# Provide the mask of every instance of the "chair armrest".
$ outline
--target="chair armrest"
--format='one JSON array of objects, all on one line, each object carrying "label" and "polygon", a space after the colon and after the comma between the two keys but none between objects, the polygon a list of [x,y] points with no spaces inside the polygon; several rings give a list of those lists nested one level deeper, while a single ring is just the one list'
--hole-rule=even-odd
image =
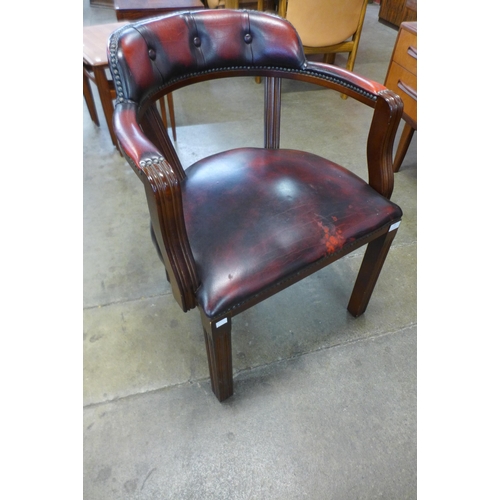
[{"label": "chair armrest", "polygon": [[[375,103],[378,93],[386,89],[386,87],[378,82],[361,76],[346,69],[326,63],[314,62],[308,61],[306,70],[313,73],[315,76],[338,83],[343,86],[346,91],[350,89],[355,91],[357,95],[352,95],[355,99],[360,100],[375,108]],[[361,95],[361,100],[356,96]]]},{"label": "chair armrest", "polygon": [[144,134],[137,121],[136,104],[127,102],[117,104],[113,118],[113,123],[119,147],[127,160],[144,184],[152,224],[159,249],[162,255],[174,297],[184,311],[194,308],[196,304],[195,290],[199,287],[199,281],[196,274],[194,262],[185,226],[180,180],[171,166],[163,157],[159,150]]},{"label": "chair armrest", "polygon": [[307,71],[317,77],[325,80],[331,84],[324,84],[336,89],[373,108],[374,110],[367,143],[367,156],[369,180],[369,184],[382,195],[389,199],[392,193],[394,184],[393,157],[393,147],[395,138],[402,115],[403,109],[403,102],[399,95],[388,89],[384,85],[356,74],[348,70],[331,65],[311,62],[307,64]]},{"label": "chair armrest", "polygon": [[162,155],[158,148],[145,136],[137,121],[137,104],[129,102],[121,103],[117,102],[113,118],[113,125],[118,141],[121,150],[128,161],[139,176],[143,174],[143,167],[148,161],[152,162],[153,158],[160,158]]}]

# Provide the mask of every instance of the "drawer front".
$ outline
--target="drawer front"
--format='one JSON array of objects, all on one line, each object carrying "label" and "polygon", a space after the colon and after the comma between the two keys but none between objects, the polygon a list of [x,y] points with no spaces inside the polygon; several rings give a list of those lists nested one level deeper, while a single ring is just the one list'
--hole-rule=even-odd
[{"label": "drawer front", "polygon": [[392,90],[400,96],[404,103],[404,113],[412,120],[416,123],[417,119],[417,77],[413,74],[395,62],[392,62],[388,73],[385,85],[388,88]]},{"label": "drawer front", "polygon": [[406,30],[402,29],[399,33],[394,52],[393,60],[415,75],[417,74],[417,35]]}]

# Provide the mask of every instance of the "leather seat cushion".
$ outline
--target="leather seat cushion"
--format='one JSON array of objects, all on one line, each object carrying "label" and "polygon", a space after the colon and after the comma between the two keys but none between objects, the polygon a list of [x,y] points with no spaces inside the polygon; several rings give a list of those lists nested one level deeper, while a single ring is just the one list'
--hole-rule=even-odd
[{"label": "leather seat cushion", "polygon": [[209,318],[219,316],[261,291],[278,283],[309,265],[341,249],[346,245],[401,217],[402,213],[399,207],[376,192],[363,180],[342,167],[316,155],[300,151],[281,149],[240,148],[217,154],[197,162],[186,170],[187,177],[182,186],[186,228],[201,284],[197,292],[198,302]]}]

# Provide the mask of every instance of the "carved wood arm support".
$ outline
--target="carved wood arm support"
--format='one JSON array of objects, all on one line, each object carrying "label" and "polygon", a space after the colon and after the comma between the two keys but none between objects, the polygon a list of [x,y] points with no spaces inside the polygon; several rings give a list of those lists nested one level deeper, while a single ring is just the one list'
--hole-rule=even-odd
[{"label": "carved wood arm support", "polygon": [[125,157],[144,184],[153,228],[161,254],[171,283],[173,295],[184,311],[196,307],[195,291],[199,284],[186,232],[182,204],[180,181],[171,165],[166,161],[161,153],[143,133],[136,120],[136,110],[137,106],[133,103],[119,103],[116,108],[114,116],[114,125],[119,145]]},{"label": "carved wood arm support", "polygon": [[386,89],[378,93],[377,100],[368,138],[367,147],[367,155],[369,178],[369,184],[382,195],[389,199],[391,197],[394,185],[393,154],[393,147],[396,134],[402,116],[403,108],[403,102],[401,98],[391,90]]}]

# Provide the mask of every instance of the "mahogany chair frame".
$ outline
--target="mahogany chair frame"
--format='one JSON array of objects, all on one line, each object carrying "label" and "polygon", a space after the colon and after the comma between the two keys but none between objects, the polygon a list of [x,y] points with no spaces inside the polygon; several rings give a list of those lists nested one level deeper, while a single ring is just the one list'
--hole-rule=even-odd
[{"label": "mahogany chair frame", "polygon": [[[199,307],[205,338],[212,390],[220,402],[233,395],[233,381],[231,347],[231,323],[236,315],[321,269],[363,245],[367,247],[347,308],[355,318],[365,311],[401,219],[401,214],[367,234],[293,274],[214,315],[210,315],[200,304],[198,293],[201,281],[187,232],[184,211],[187,200],[183,199],[183,188],[187,175],[166,132],[154,103],[159,97],[191,84],[221,78],[263,76],[264,80],[265,107],[264,118],[264,150],[280,150],[281,79],[290,79],[318,85],[347,95],[374,110],[367,140],[368,185],[388,201],[393,190],[392,147],[402,112],[402,102],[399,96],[382,85],[335,66],[306,61],[298,35],[288,22],[274,15],[253,11],[225,9],[178,13],[160,18],[143,21],[117,31],[109,39],[108,56],[118,92],[114,116],[114,126],[119,146],[125,158],[144,184],[150,214],[153,241],[165,266],[174,297],[183,311]],[[266,43],[255,42],[254,62],[248,60],[237,63],[223,47],[212,46],[205,59],[199,57],[197,49],[223,38],[225,43],[244,51],[260,36]],[[168,43],[172,43],[176,58],[181,49],[180,39],[190,46],[185,55],[194,59],[181,67],[168,61]],[[278,49],[292,54],[290,63],[266,54],[278,45]],[[218,23],[225,27],[224,37],[210,38],[210,29]],[[131,63],[140,75],[141,81],[134,81],[130,74]],[[146,53],[142,56],[131,56],[137,45]],[[234,39],[229,44],[227,30],[234,25]],[[242,25],[252,26],[250,35],[240,31]],[[189,35],[168,36],[183,30]],[[258,46],[265,53],[259,61]],[[162,71],[157,71],[161,64],[165,65]]]}]

